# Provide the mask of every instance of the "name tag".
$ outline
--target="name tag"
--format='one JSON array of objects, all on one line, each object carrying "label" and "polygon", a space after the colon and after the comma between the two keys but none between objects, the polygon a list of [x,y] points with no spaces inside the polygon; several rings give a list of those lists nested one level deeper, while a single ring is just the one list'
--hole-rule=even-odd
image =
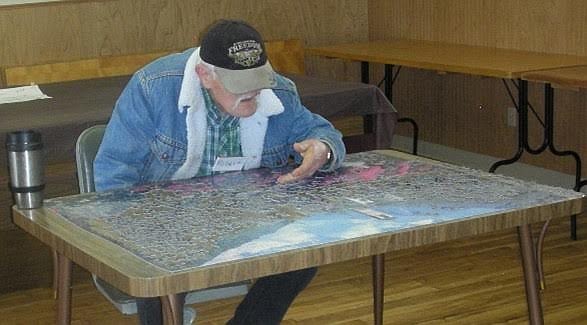
[{"label": "name tag", "polygon": [[218,157],[215,162],[212,171],[217,172],[236,171],[243,170],[249,158],[243,157]]}]

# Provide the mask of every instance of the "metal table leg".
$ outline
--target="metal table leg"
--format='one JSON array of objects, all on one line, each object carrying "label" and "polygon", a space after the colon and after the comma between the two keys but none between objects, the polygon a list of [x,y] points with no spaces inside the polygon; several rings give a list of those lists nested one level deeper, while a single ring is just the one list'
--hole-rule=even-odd
[{"label": "metal table leg", "polygon": [[385,256],[383,254],[373,256],[372,264],[373,272],[372,270],[373,282],[373,301],[374,325],[382,325],[383,321],[383,304],[384,282],[384,268],[385,270],[384,262]]},{"label": "metal table leg", "polygon": [[70,259],[58,253],[57,254],[57,269],[58,273],[57,294],[57,315],[56,324],[63,325],[69,325],[71,322],[71,283],[72,263]]},{"label": "metal table leg", "polygon": [[[384,64],[384,93],[392,105],[393,103],[393,85],[399,72],[399,67],[396,74],[393,73],[394,65],[388,64]],[[413,135],[412,154],[416,155],[418,154],[418,150],[419,128],[417,123],[413,118],[404,117],[397,120],[398,123],[407,123],[411,124],[413,131]],[[370,83],[369,70],[369,62],[365,61],[361,61],[361,81],[364,83]],[[370,132],[374,123],[371,116],[366,116],[364,124],[365,132]]]},{"label": "metal table leg", "polygon": [[493,173],[499,167],[505,165],[511,164],[517,162],[521,157],[524,151],[528,147],[527,143],[528,135],[528,85],[527,81],[523,80],[519,80],[518,93],[518,100],[517,104],[518,112],[518,147],[517,151],[512,158],[495,162],[488,171]]},{"label": "metal table leg", "polygon": [[[580,191],[581,187],[585,185],[585,181],[581,181],[581,173],[582,165],[580,155],[574,151],[567,150],[561,151],[556,148],[554,144],[554,91],[550,84],[546,84],[544,90],[544,111],[545,115],[544,128],[544,135],[543,142],[539,148],[531,148],[529,143],[528,134],[528,88],[527,81],[519,80],[518,93],[518,149],[516,153],[512,158],[496,162],[490,167],[489,171],[493,172],[499,167],[517,162],[521,157],[524,151],[530,154],[537,155],[543,152],[547,149],[553,154],[557,156],[571,156],[575,161],[575,184],[573,190]],[[571,239],[577,240],[576,227],[576,216],[571,216]]]},{"label": "metal table leg", "polygon": [[184,303],[185,295],[181,294],[171,294],[160,298],[161,300],[163,312],[164,324],[169,325],[183,325],[183,307]]},{"label": "metal table leg", "polygon": [[526,295],[529,317],[529,323],[533,325],[540,325],[544,324],[541,302],[539,293],[535,254],[534,245],[532,238],[530,225],[518,226],[519,239],[525,282]]}]

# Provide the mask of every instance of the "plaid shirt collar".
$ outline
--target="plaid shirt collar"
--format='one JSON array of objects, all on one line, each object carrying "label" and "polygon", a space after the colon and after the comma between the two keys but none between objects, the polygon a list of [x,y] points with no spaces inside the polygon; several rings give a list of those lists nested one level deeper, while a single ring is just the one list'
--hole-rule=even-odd
[{"label": "plaid shirt collar", "polygon": [[221,112],[217,105],[212,99],[209,93],[206,89],[202,89],[205,104],[207,113],[207,125],[205,146],[201,163],[200,168],[196,176],[204,176],[211,175],[214,164],[218,157],[237,157],[242,155],[240,139],[240,118]]}]

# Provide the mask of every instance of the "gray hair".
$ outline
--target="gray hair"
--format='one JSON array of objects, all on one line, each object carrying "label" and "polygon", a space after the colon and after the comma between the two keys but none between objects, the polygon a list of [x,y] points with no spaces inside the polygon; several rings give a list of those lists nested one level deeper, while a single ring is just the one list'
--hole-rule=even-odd
[{"label": "gray hair", "polygon": [[200,62],[199,63],[203,65],[210,73],[211,74],[213,79],[216,80],[218,77],[216,71],[216,66],[213,65],[207,62],[206,62],[200,58]]}]

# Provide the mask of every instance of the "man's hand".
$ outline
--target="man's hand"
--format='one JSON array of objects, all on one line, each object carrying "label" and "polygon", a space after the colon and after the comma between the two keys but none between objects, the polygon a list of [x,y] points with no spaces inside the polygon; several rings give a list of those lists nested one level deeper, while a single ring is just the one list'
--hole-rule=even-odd
[{"label": "man's hand", "polygon": [[314,139],[308,139],[294,144],[294,150],[299,153],[303,158],[302,164],[291,172],[281,176],[276,180],[280,183],[285,183],[294,182],[310,176],[314,174],[319,169],[328,161],[328,155],[331,149],[324,142]]}]

